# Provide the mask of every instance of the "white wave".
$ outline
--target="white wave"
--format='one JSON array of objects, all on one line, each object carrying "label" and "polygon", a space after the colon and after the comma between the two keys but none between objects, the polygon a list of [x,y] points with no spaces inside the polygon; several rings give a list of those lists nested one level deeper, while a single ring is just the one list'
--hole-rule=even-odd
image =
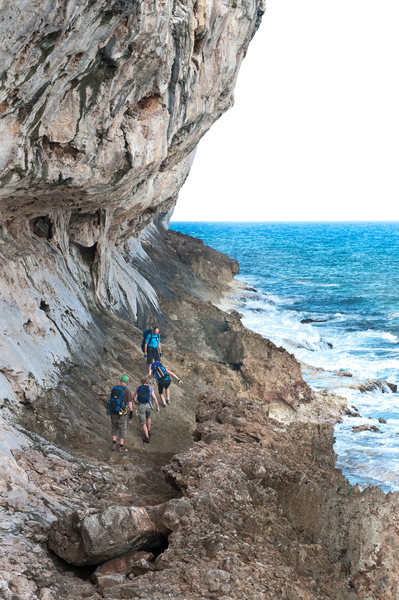
[{"label": "white wave", "polygon": [[340,287],[340,284],[334,283],[319,283],[312,281],[295,280],[294,283],[302,285],[309,286],[316,288],[323,288]]},{"label": "white wave", "polygon": [[397,336],[388,332],[383,332],[382,334],[382,338],[387,340],[392,341],[396,343],[399,341]]},{"label": "white wave", "polygon": [[[300,323],[305,314],[280,307],[283,299],[274,297],[280,304],[270,302],[270,295],[254,294],[253,298],[248,298],[242,307],[244,325],[269,339],[277,345],[293,353],[299,361],[327,371],[345,370],[350,372],[359,379],[393,379],[393,373],[399,371],[399,349],[388,346],[399,342],[398,337],[391,333],[372,329],[347,332],[336,328],[335,320],[324,323]],[[343,316],[341,312],[333,316]],[[321,385],[317,382],[316,387]]]}]

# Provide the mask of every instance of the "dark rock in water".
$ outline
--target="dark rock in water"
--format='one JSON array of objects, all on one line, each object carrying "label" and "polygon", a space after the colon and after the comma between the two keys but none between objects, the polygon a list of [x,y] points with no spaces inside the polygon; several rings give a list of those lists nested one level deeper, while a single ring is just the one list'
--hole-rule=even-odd
[{"label": "dark rock in water", "polygon": [[353,417],[361,417],[361,414],[357,411],[352,411],[349,409],[347,409],[345,414],[348,416]]},{"label": "dark rock in water", "polygon": [[355,406],[353,404],[351,407],[354,411],[358,412],[359,409]]},{"label": "dark rock in water", "polygon": [[337,370],[337,375],[341,377],[353,377],[353,375],[349,372],[342,369],[338,371]]},{"label": "dark rock in water", "polygon": [[354,386],[362,393],[375,391],[379,390],[382,393],[392,393],[390,392],[396,393],[398,388],[396,384],[391,383],[384,380],[369,380]]},{"label": "dark rock in water", "polygon": [[254,289],[256,288],[248,287],[246,285],[245,290],[246,291],[256,292],[259,290]]},{"label": "dark rock in water", "polygon": [[70,513],[52,524],[49,533],[49,547],[60,557],[67,562],[78,566],[99,564],[109,559],[121,556],[129,551],[136,550],[153,545],[160,539],[160,533],[144,508],[117,506],[112,506],[101,512],[84,516],[77,512]]},{"label": "dark rock in water", "polygon": [[352,427],[352,431],[354,432],[371,431],[376,432],[380,432],[380,430],[377,426],[373,425],[365,424],[364,425],[356,426]]},{"label": "dark rock in water", "polygon": [[385,424],[387,423],[387,420],[380,417],[378,420],[380,422],[378,423]]},{"label": "dark rock in water", "polygon": [[306,319],[302,319],[301,322],[303,324],[317,323],[321,323],[328,322],[328,319],[320,319],[304,318]]}]

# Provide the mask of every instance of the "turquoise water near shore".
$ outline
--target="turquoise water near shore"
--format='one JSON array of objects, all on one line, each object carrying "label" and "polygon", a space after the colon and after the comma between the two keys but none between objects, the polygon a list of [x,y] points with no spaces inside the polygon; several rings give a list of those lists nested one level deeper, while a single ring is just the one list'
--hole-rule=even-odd
[{"label": "turquoise water near shore", "polygon": [[[372,484],[381,487],[385,492],[399,490],[399,393],[393,393],[385,383],[397,384],[399,363],[399,223],[205,223],[171,222],[171,228],[201,239],[208,245],[236,259],[240,265],[240,276],[252,289],[240,301],[244,324],[292,352],[303,363],[318,369],[304,369],[304,377],[314,389],[329,388],[347,397],[349,406],[355,406],[362,416],[358,418],[344,417],[343,423],[337,425],[335,450],[338,456],[337,465],[353,484],[357,483],[362,487]],[[356,381],[377,380],[381,382],[377,389],[364,393],[350,387]],[[353,433],[352,426],[363,424],[377,425],[380,431]],[[342,377],[343,372],[350,372],[354,377]],[[379,423],[378,418],[384,419],[388,423]]]}]

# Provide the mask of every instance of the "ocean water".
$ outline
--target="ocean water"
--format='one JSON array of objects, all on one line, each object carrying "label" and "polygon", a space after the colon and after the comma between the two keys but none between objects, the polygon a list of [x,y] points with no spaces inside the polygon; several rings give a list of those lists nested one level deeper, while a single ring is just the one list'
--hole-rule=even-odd
[{"label": "ocean water", "polygon": [[[349,407],[354,406],[362,417],[345,417],[335,430],[337,463],[352,484],[358,483],[361,488],[375,484],[386,492],[399,490],[399,394],[393,392],[384,382],[399,384],[399,223],[205,223],[171,222],[171,228],[201,239],[208,245],[238,260],[240,267],[239,279],[243,280],[252,288],[240,301],[244,324],[291,352],[304,364],[303,376],[314,389],[329,388],[346,397]],[[354,385],[369,380],[381,382],[376,389],[362,394]],[[379,432],[353,432],[352,427],[363,424],[377,425]],[[386,419],[387,423],[379,423],[378,418]]]}]

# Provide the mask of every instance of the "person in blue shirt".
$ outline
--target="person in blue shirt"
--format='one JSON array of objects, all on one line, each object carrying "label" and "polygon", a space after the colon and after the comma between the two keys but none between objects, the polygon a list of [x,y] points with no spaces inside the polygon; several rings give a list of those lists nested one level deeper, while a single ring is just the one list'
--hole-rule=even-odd
[{"label": "person in blue shirt", "polygon": [[[157,361],[150,365],[153,377],[157,380],[158,390],[162,404],[165,408],[170,402],[170,393],[169,388],[171,384],[171,376],[175,378],[181,386],[183,383],[181,379],[174,373],[163,365],[158,361]],[[166,393],[166,401],[164,395],[164,389]]]},{"label": "person in blue shirt", "polygon": [[149,366],[148,374],[151,375],[151,364],[160,360],[162,354],[162,350],[161,339],[159,331],[159,328],[156,324],[153,329],[147,336],[145,340],[144,353],[146,357],[146,361]]}]

